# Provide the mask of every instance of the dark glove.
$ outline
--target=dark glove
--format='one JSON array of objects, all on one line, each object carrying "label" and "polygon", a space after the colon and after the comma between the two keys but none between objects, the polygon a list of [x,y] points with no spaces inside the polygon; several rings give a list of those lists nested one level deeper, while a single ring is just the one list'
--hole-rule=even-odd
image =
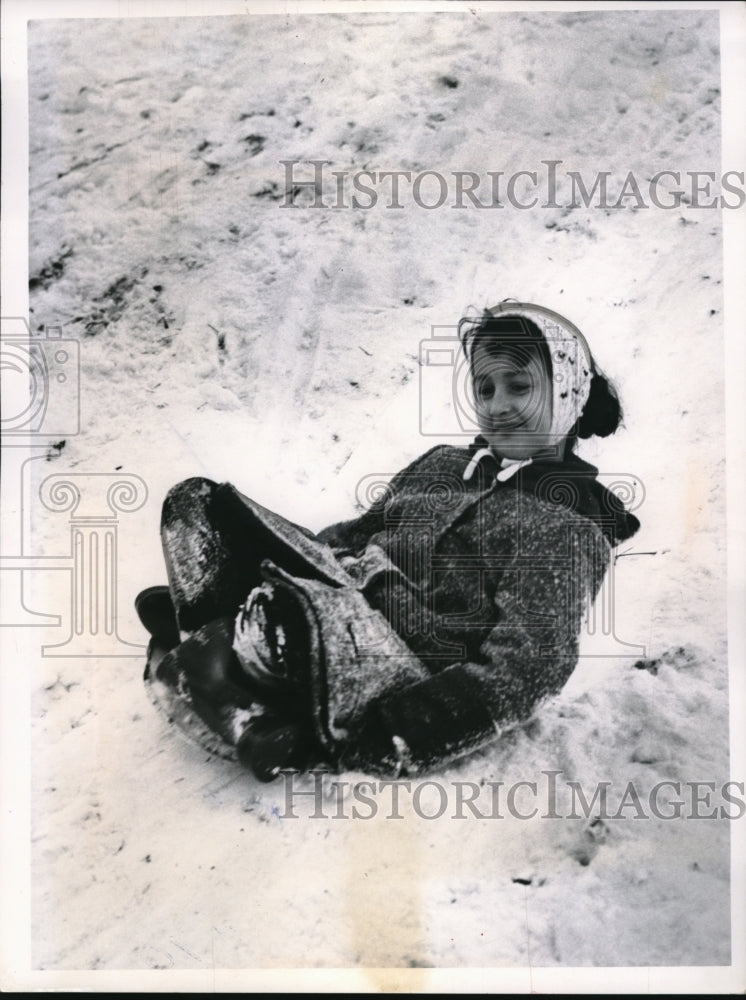
[{"label": "dark glove", "polygon": [[390,732],[384,720],[373,706],[366,711],[345,745],[337,761],[340,770],[360,770],[373,774],[391,777],[399,777],[408,774],[408,748],[403,740]]},{"label": "dark glove", "polygon": [[257,779],[264,782],[271,782],[284,770],[306,770],[313,761],[317,751],[309,729],[294,722],[281,723],[276,719],[274,726],[267,727],[266,730],[249,729],[243,734],[236,747],[238,758],[243,765],[251,770]]}]

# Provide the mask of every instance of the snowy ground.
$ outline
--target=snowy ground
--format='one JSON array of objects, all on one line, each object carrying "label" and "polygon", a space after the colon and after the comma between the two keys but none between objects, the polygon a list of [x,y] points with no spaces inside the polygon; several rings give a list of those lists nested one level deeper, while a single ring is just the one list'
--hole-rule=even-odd
[{"label": "snowy ground", "polygon": [[[37,482],[50,473],[134,474],[147,484],[147,502],[119,521],[119,635],[132,643],[146,641],[130,607],[139,588],[164,580],[158,538],[160,502],[172,482],[195,473],[225,480],[314,530],[354,511],[356,483],[368,472],[391,473],[435,442],[419,436],[419,346],[434,325],[453,326],[468,305],[490,305],[509,295],[558,309],[583,329],[600,363],[619,382],[627,413],[625,431],[583,453],[609,474],[633,476],[644,485],[640,533],[614,570],[616,635],[658,662],[648,670],[633,667],[640,655],[601,657],[589,638],[571,684],[524,731],[440,776],[443,781],[539,781],[550,768],[590,789],[604,779],[619,793],[632,780],[643,798],[659,780],[726,782],[728,770],[720,212],[691,209],[420,209],[282,209],[283,159],[328,159],[335,170],[541,170],[541,160],[564,160],[564,169],[649,177],[656,170],[720,169],[718,22],[715,10],[638,12],[385,14],[35,23],[30,26],[30,258],[32,329],[57,325],[80,342],[82,432],[35,464]],[[32,682],[32,966],[41,969],[224,969],[286,966],[439,967],[727,965],[730,961],[729,822],[619,818],[592,826],[584,819],[424,820],[407,805],[402,820],[283,819],[283,787],[257,785],[247,774],[184,743],[153,712],[141,684],[141,656],[128,659],[40,658]],[[50,573],[36,585],[37,610],[64,615],[71,604],[65,574]],[[68,520],[44,511],[33,526],[42,551],[64,552]]]}]

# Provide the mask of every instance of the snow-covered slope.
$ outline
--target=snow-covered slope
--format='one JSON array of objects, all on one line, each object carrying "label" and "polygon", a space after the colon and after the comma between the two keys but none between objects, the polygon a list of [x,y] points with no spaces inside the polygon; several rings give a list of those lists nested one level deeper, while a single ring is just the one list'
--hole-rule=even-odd
[{"label": "snow-covered slope", "polygon": [[[720,170],[718,23],[716,11],[501,12],[33,22],[30,27],[30,259],[32,327],[58,326],[80,342],[82,432],[40,464],[41,472],[133,473],[148,484],[144,507],[119,519],[119,635],[145,642],[130,606],[138,589],[165,579],[157,538],[160,504],[170,484],[192,474],[225,480],[314,530],[354,512],[357,484],[366,473],[391,474],[438,439],[420,435],[420,396],[433,419],[447,419],[447,401],[434,398],[417,358],[433,327],[452,329],[467,306],[488,306],[509,295],[555,308],[580,325],[604,369],[619,382],[627,428],[583,453],[609,474],[642,483],[641,530],[615,565],[615,637],[586,636],[578,669],[564,692],[525,729],[440,776],[452,796],[455,782],[546,782],[545,770],[592,789],[607,780],[617,800],[631,780],[644,800],[656,782],[727,781],[728,767],[720,213],[692,208],[451,208],[425,209],[404,198],[404,208],[339,209],[283,205],[286,160],[328,159],[326,170],[497,171],[543,170],[542,160],[562,160],[561,171],[610,171],[617,187],[630,170],[646,182],[656,170]],[[141,658],[39,660],[33,675],[33,964],[43,969],[180,969],[321,966],[717,965],[729,963],[729,823],[725,820],[608,819],[453,818],[423,819],[405,796],[402,820],[387,820],[386,798],[373,820],[287,819],[283,786],[259,786],[244,772],[183,743],[152,711],[141,684]],[[39,610],[63,614],[70,596],[54,573],[36,586]],[[40,547],[63,549],[68,522],[45,511],[34,527]]]}]

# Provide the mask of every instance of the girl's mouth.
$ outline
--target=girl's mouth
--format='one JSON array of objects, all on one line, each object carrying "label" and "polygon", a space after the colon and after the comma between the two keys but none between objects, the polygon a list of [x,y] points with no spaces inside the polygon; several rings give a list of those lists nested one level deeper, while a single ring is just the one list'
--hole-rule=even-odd
[{"label": "girl's mouth", "polygon": [[519,422],[501,423],[502,424],[489,425],[486,429],[486,433],[498,434],[513,433],[523,428],[525,423],[523,420]]}]

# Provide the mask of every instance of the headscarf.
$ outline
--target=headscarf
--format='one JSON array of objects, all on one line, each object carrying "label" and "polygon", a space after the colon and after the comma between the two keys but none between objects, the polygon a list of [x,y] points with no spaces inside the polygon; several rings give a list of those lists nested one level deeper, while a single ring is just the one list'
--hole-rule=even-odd
[{"label": "headscarf", "polygon": [[540,329],[549,348],[552,367],[552,416],[550,434],[559,438],[568,434],[582,413],[589,396],[593,369],[591,354],[585,339],[577,327],[559,314],[538,305],[505,300],[498,305],[487,310],[485,318],[501,318],[522,317],[531,321]]},{"label": "headscarf", "polygon": [[[592,357],[587,342],[578,328],[563,316],[542,306],[507,299],[486,311],[480,320],[475,320],[475,326],[491,319],[525,318],[533,323],[541,332],[548,347],[551,364],[552,396],[552,415],[549,436],[553,442],[558,442],[570,432],[581,415],[589,396],[593,370]],[[533,460],[528,458],[523,460],[503,459],[498,479],[505,480]],[[483,454],[489,453],[489,449],[483,447],[474,455],[465,472],[464,478],[469,479]]]}]

